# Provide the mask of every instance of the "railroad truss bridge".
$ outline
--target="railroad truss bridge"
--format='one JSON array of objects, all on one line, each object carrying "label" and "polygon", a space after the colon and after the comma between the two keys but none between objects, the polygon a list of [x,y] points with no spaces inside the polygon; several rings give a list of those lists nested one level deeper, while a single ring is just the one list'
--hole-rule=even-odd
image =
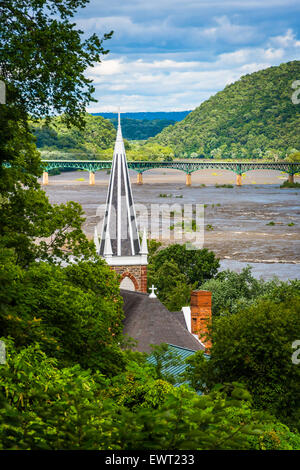
[{"label": "railroad truss bridge", "polygon": [[[300,172],[300,162],[296,162],[278,161],[274,162],[266,161],[223,161],[201,160],[196,161],[176,160],[171,161],[127,161],[128,168],[137,172],[137,183],[142,185],[143,181],[142,175],[145,171],[153,169],[175,169],[186,173],[186,184],[191,185],[191,176],[193,172],[203,169],[209,169],[230,170],[236,174],[236,183],[238,186],[242,185],[242,175],[248,171],[253,170],[261,170],[259,169],[280,171],[287,174],[289,182],[294,182],[294,175]],[[60,168],[65,169],[84,170],[89,171],[89,182],[91,185],[95,184],[95,172],[101,170],[110,170],[112,161],[108,160],[43,160],[43,166],[44,170],[43,177],[43,184],[48,184],[48,172],[53,169]]]}]

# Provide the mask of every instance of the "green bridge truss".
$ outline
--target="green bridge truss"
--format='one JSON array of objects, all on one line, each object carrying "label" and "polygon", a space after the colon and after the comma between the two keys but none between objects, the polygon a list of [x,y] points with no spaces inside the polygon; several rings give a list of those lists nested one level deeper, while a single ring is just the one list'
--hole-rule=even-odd
[{"label": "green bridge truss", "polygon": [[[175,169],[190,174],[198,170],[211,168],[218,169],[229,170],[239,175],[241,175],[251,170],[257,170],[261,169],[281,171],[291,175],[293,175],[300,172],[300,162],[294,162],[280,161],[274,162],[264,161],[240,162],[218,161],[193,161],[191,162],[175,160],[176,161],[128,161],[128,168],[141,173],[155,168],[168,169]],[[92,172],[111,168],[112,161],[84,160],[43,160],[43,166],[46,171],[57,168],[65,168],[77,170],[77,169],[86,170]]]}]

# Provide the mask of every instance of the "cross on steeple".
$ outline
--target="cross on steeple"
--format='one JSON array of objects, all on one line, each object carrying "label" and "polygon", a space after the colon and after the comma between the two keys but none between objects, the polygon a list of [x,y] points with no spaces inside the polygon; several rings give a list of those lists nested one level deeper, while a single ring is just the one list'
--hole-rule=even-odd
[{"label": "cross on steeple", "polygon": [[155,298],[157,297],[154,291],[158,289],[152,284],[152,287],[148,290],[151,290],[151,292],[149,296],[149,298]]}]

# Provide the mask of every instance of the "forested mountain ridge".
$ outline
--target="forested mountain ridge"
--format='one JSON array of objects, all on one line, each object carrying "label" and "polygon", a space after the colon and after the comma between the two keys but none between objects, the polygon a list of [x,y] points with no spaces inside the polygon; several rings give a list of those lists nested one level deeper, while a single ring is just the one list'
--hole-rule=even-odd
[{"label": "forested mountain ridge", "polygon": [[291,84],[300,78],[300,61],[292,61],[243,76],[236,82],[227,86],[204,102],[187,116],[184,120],[166,128],[160,134],[148,140],[172,147],[176,156],[186,156],[192,153],[217,158],[263,157],[268,156],[283,158],[289,150],[300,149],[300,135],[299,131],[300,115],[300,106],[292,102],[292,95],[294,91]]},{"label": "forested mountain ridge", "polygon": [[[67,126],[64,121],[62,116],[57,116],[47,125],[44,119],[30,123],[30,128],[36,139],[36,145],[41,154],[43,159],[88,159],[111,160],[113,153],[116,136],[116,129],[111,121],[100,116],[93,116],[87,113],[85,114],[85,125],[84,129],[79,129],[74,126]],[[138,132],[137,127],[129,125],[129,131],[125,118],[125,123],[122,122],[122,130],[127,156],[129,160],[157,160],[172,159],[174,155],[171,148],[154,143],[142,142],[128,142],[125,135],[123,125],[128,132]],[[155,130],[155,127],[161,125],[150,121],[134,121],[140,124],[140,132],[148,133]]]},{"label": "forested mountain ridge", "polygon": [[[51,152],[82,154],[98,154],[107,149],[113,147],[116,134],[117,124],[117,117],[106,119],[101,116],[96,116],[86,113],[85,118],[86,124],[84,129],[80,130],[73,126],[67,127],[60,116],[55,117],[48,126],[43,120],[31,124],[32,131],[36,138],[36,144],[39,150],[44,154]],[[175,121],[164,119],[155,119],[151,120],[145,119],[131,119],[122,117],[122,133],[124,138],[130,140],[145,140],[158,134],[165,127],[175,123]]]},{"label": "forested mountain ridge", "polygon": [[[180,121],[186,117],[191,111],[173,111],[165,112],[161,111],[149,112],[127,112],[121,113],[122,120],[125,118],[131,119],[142,120],[157,120],[155,119],[165,120]],[[107,119],[111,119],[115,118],[117,113],[112,113],[106,112],[108,113],[102,112],[104,113],[92,113],[92,115],[97,116],[101,116]]]},{"label": "forested mountain ridge", "polygon": [[[151,119],[153,120],[145,119],[134,119],[122,117],[122,133],[124,138],[131,140],[147,140],[148,138],[153,137],[160,132],[166,127],[175,124],[175,121],[167,119]],[[115,128],[117,128],[117,123],[118,119],[116,117],[109,120],[113,123]]]},{"label": "forested mountain ridge", "polygon": [[108,120],[100,116],[93,116],[87,113],[85,116],[86,125],[82,131],[74,126],[68,127],[63,121],[62,116],[58,116],[53,119],[50,124],[46,125],[44,120],[31,123],[31,130],[36,138],[36,145],[39,151],[44,155],[54,153],[97,154],[113,146],[116,136],[116,131],[112,123]]}]

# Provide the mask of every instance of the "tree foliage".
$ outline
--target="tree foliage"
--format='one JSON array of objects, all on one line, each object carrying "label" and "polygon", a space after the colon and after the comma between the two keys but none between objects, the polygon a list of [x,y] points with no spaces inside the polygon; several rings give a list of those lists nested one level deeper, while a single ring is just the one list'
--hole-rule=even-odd
[{"label": "tree foliage", "polygon": [[234,314],[223,316],[214,320],[211,334],[212,342],[210,361],[204,361],[202,357],[189,358],[190,368],[187,375],[197,390],[207,390],[219,383],[238,381],[244,384],[252,395],[256,407],[267,410],[283,422],[295,427],[299,427],[300,400],[299,389],[300,371],[299,366],[292,361],[293,350],[292,343],[300,337],[300,303],[299,286],[291,286],[286,296],[285,289],[280,289],[268,298],[260,298],[252,305]]},{"label": "tree foliage", "polygon": [[189,305],[191,292],[196,287],[196,283],[192,284],[189,283],[186,276],[181,272],[177,264],[171,259],[171,261],[164,261],[157,270],[150,265],[148,282],[150,287],[153,283],[157,290],[157,296],[166,307],[171,311],[176,311],[180,310],[182,306]]},{"label": "tree foliage", "polygon": [[213,277],[217,273],[219,266],[219,261],[213,252],[206,249],[188,249],[185,245],[177,244],[173,244],[165,248],[158,250],[150,259],[150,271],[157,272],[166,261],[171,261],[177,265],[179,272],[185,276],[187,280],[187,283],[192,284],[196,283],[197,287],[201,285],[205,281]]},{"label": "tree foliage", "polygon": [[[299,437],[268,415],[253,409],[250,394],[238,383],[222,385],[201,396],[186,387],[174,388],[162,373],[160,362],[165,349],[156,350],[156,367],[151,366],[143,355],[122,349],[122,304],[116,274],[98,257],[82,231],[83,214],[80,206],[71,202],[65,205],[52,206],[36,181],[42,170],[39,156],[28,126],[29,112],[32,117],[50,116],[53,111],[63,113],[67,124],[81,125],[85,105],[91,100],[92,86],[83,71],[104,52],[100,39],[95,36],[83,41],[70,20],[78,7],[86,4],[85,0],[45,0],[24,2],[1,2],[1,76],[7,84],[7,104],[0,106],[0,143],[1,149],[0,184],[0,336],[6,347],[6,362],[0,365],[0,449],[42,450],[79,449],[107,450],[158,449],[214,449],[299,448]],[[291,290],[285,293],[279,285],[273,300],[265,300],[258,310],[252,307],[223,334],[219,323],[215,333],[217,341],[210,364],[220,366],[219,357],[223,353],[224,369],[220,376],[207,374],[207,387],[217,378],[222,382],[222,373],[234,380],[238,368],[230,353],[240,354],[241,373],[237,374],[253,392],[256,405],[269,408],[293,424],[297,411],[297,393],[293,394],[299,376],[287,363],[288,343],[299,330],[299,315],[294,315],[299,302]],[[178,246],[157,252],[158,244],[150,243],[151,259],[164,276],[166,263],[172,261],[172,268],[189,283],[203,283],[216,273],[219,265],[213,253],[203,250],[189,252]],[[265,353],[261,344],[266,340],[266,362],[260,362]],[[232,337],[240,333],[241,344],[236,340],[231,344]],[[258,348],[247,350],[250,339]],[[270,359],[274,360],[275,368],[267,369]],[[288,399],[292,406],[292,415],[287,406]],[[200,380],[193,380],[193,386],[198,387]],[[244,333],[245,321],[250,332]]]},{"label": "tree foliage", "polygon": [[217,389],[205,396],[200,396],[185,387],[174,388],[166,382],[152,378],[146,371],[133,364],[129,366],[125,374],[108,379],[98,372],[92,374],[76,365],[68,368],[58,368],[55,360],[46,356],[37,345],[32,345],[19,351],[15,350],[13,340],[7,340],[8,359],[6,365],[1,365],[0,388],[0,449],[41,450],[142,450],[163,449],[170,450],[235,449],[275,448],[286,449],[299,448],[299,438],[267,415],[252,409],[250,395],[238,384]]},{"label": "tree foliage", "polygon": [[[125,138],[129,140],[146,140],[150,137],[154,136],[160,132],[166,127],[174,124],[176,122],[171,120],[165,119],[134,119],[122,117],[122,133]],[[112,118],[111,121],[117,129],[117,118]]]},{"label": "tree foliage", "polygon": [[122,337],[122,321],[123,317],[122,302],[119,292],[117,277],[101,259],[93,262],[78,262],[65,267],[47,263],[32,263],[26,270],[15,264],[14,256],[9,253],[1,257],[0,270],[1,283],[0,294],[0,331],[3,336],[12,336],[15,340],[15,345],[20,348],[38,342],[47,354],[58,359],[60,365],[79,364],[86,368],[98,368],[110,374],[122,367],[122,356],[118,346]]},{"label": "tree foliage", "polygon": [[36,138],[36,144],[43,158],[54,159],[63,157],[68,159],[72,158],[81,159],[79,158],[87,159],[91,158],[91,154],[95,159],[102,155],[102,151],[112,147],[116,137],[116,132],[110,121],[99,116],[95,116],[85,113],[83,117],[85,125],[83,129],[77,129],[79,127],[67,125],[63,115],[53,118],[49,124],[44,119],[31,123],[31,128],[33,133]]},{"label": "tree foliage", "polygon": [[93,100],[94,86],[84,73],[88,67],[92,67],[95,62],[100,62],[102,55],[109,52],[103,48],[103,42],[111,37],[112,33],[105,34],[101,40],[95,33],[90,38],[82,39],[83,32],[75,28],[76,24],[70,21],[79,7],[83,7],[87,4],[87,0],[46,0],[36,1],[8,0],[0,3],[1,24],[0,49],[1,47],[0,77],[7,85],[7,104],[17,106],[34,117],[50,116],[55,113],[64,113],[67,122],[82,123],[81,116],[89,102]]},{"label": "tree foliage", "polygon": [[151,240],[148,243],[149,254],[148,275],[148,287],[154,284],[157,289],[157,296],[170,311],[176,311],[189,304],[190,300],[191,291],[198,288],[205,281],[215,276],[218,270],[219,262],[214,253],[206,249],[196,250],[190,250],[184,245],[174,244],[162,249],[161,243]]},{"label": "tree foliage", "polygon": [[245,307],[255,302],[257,298],[265,294],[272,292],[276,286],[280,284],[279,280],[275,278],[268,282],[256,279],[251,273],[251,267],[247,265],[240,274],[233,271],[227,270],[219,272],[217,276],[205,282],[201,285],[201,289],[212,292],[212,310],[214,317],[224,314],[231,313],[236,313]]},{"label": "tree foliage", "polygon": [[145,141],[147,142],[130,142],[128,149],[126,152],[128,160],[143,160],[170,161],[173,159],[174,155],[172,148],[153,142]]},{"label": "tree foliage", "polygon": [[[43,159],[89,159],[112,160],[116,131],[112,122],[100,116],[95,116],[85,113],[82,118],[85,125],[83,129],[79,129],[73,125],[66,124],[66,119],[64,115],[53,118],[49,124],[45,118],[38,121],[31,121],[30,128],[36,138],[36,145],[40,152]],[[125,137],[124,141],[128,160],[158,160],[173,159],[174,153],[170,147],[163,146],[157,143],[153,143],[142,141],[132,141],[128,142]],[[126,134],[123,129],[123,120],[122,122],[122,133],[126,138]]]},{"label": "tree foliage", "polygon": [[[28,123],[29,117],[50,117],[53,112],[63,112],[65,121],[69,124],[83,125],[82,114],[86,105],[92,98],[93,88],[89,79],[84,77],[84,70],[95,61],[100,61],[100,55],[106,53],[102,46],[102,41],[94,35],[88,39],[82,40],[82,33],[76,30],[70,20],[77,8],[86,4],[86,0],[68,0],[68,2],[48,0],[23,2],[10,0],[0,5],[1,19],[0,33],[1,48],[0,79],[4,81],[6,86],[6,103],[0,105],[0,216],[1,220],[0,247],[14,249],[17,255],[16,261],[24,267],[38,257],[45,259],[56,257],[66,258],[72,249],[75,256],[92,256],[95,250],[87,240],[81,229],[83,214],[79,205],[75,203],[53,207],[40,187],[36,179],[43,173],[39,154],[35,147]],[[111,35],[104,35],[104,39],[108,39]]]}]

